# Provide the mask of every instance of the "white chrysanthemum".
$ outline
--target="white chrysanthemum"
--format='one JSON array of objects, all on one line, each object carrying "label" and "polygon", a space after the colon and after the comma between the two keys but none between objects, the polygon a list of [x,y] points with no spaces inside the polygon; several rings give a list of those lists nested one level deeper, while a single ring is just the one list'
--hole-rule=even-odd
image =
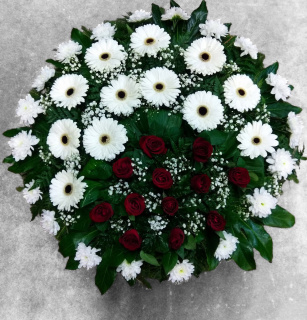
[{"label": "white chrysanthemum", "polygon": [[43,209],[41,219],[41,224],[44,230],[48,232],[50,234],[56,235],[57,233],[60,229],[60,227],[58,223],[55,219],[55,213],[56,212]]},{"label": "white chrysanthemum", "polygon": [[129,22],[138,22],[150,19],[152,16],[150,12],[146,12],[146,11],[142,9],[140,10],[136,10],[132,15],[131,14],[127,20]]},{"label": "white chrysanthemum", "polygon": [[275,198],[262,187],[260,190],[258,188],[254,189],[254,194],[252,195],[248,195],[246,196],[248,201],[251,205],[249,208],[253,215],[261,218],[265,218],[271,214],[271,210],[276,208],[277,203],[277,199]]},{"label": "white chrysanthemum", "polygon": [[79,261],[80,261],[78,268],[79,268],[83,267],[88,269],[87,270],[100,264],[102,258],[95,254],[100,251],[100,249],[92,248],[90,247],[92,246],[87,246],[83,243],[79,243],[77,249],[76,255],[74,260]]},{"label": "white chrysanthemum", "polygon": [[205,76],[207,75],[211,75],[222,70],[223,66],[226,61],[226,56],[224,53],[224,47],[220,42],[215,39],[206,37],[195,40],[191,45],[185,52],[184,57],[187,68],[193,72],[201,74]]},{"label": "white chrysanthemum", "polygon": [[235,42],[234,45],[241,48],[242,51],[241,56],[243,56],[249,54],[253,59],[257,59],[258,50],[255,44],[254,46],[252,42],[249,38],[239,37],[237,37]]},{"label": "white chrysanthemum", "polygon": [[137,275],[141,273],[141,267],[143,263],[140,259],[140,261],[133,261],[130,263],[126,260],[125,260],[117,267],[116,271],[119,272],[121,272],[122,275],[127,281],[135,279],[137,276]]},{"label": "white chrysanthemum", "polygon": [[272,73],[270,73],[267,78],[266,80],[267,84],[268,84],[274,87],[273,88],[271,91],[271,93],[275,95],[275,98],[277,101],[281,99],[285,101],[286,101],[289,96],[290,98],[291,92],[291,90],[287,82],[287,79],[279,75]]},{"label": "white chrysanthemum", "polygon": [[291,134],[290,139],[290,147],[292,148],[299,147],[299,149],[300,151],[303,147],[301,143],[301,138],[303,131],[304,127],[303,122],[300,117],[300,116],[291,111],[288,115],[287,122],[289,126]]},{"label": "white chrysanthemum", "polygon": [[225,37],[228,33],[228,29],[225,25],[220,22],[220,19],[216,19],[218,20],[208,20],[204,23],[206,24],[199,24],[200,32],[203,36],[209,36],[214,37],[219,40],[221,40],[221,37]]},{"label": "white chrysanthemum", "polygon": [[169,9],[161,16],[161,20],[165,21],[166,20],[176,20],[174,19],[188,20],[190,17],[182,8],[178,7],[173,7]]},{"label": "white chrysanthemum", "polygon": [[66,63],[69,63],[71,59],[77,55],[81,54],[82,50],[82,46],[78,43],[71,40],[67,41],[69,42],[66,42],[59,44],[57,51],[55,55],[56,60]]},{"label": "white chrysanthemum", "polygon": [[188,281],[191,277],[193,273],[195,268],[193,264],[189,262],[190,261],[186,259],[181,262],[181,263],[178,261],[174,268],[169,272],[169,281],[170,281],[177,284],[181,283],[184,281]]},{"label": "white chrysanthemum", "polygon": [[123,115],[127,116],[133,112],[134,108],[136,108],[140,105],[141,101],[141,95],[139,91],[139,84],[135,81],[129,77],[124,75],[119,75],[118,79],[112,80],[109,86],[102,88],[101,93],[101,100],[103,105],[106,106],[108,111],[113,113],[117,115]]},{"label": "white chrysanthemum", "polygon": [[156,106],[160,106],[164,105],[168,107],[172,103],[176,101],[176,99],[180,92],[180,82],[178,77],[176,73],[164,67],[157,67],[147,71],[144,76],[140,81],[141,91],[145,99],[150,102]]},{"label": "white chrysanthemum", "polygon": [[238,238],[229,233],[228,233],[225,231],[223,231],[223,236],[224,234],[225,239],[220,238],[220,241],[218,246],[214,254],[215,257],[220,261],[223,259],[229,259],[237,247],[237,243],[239,243]]},{"label": "white chrysanthemum", "polygon": [[206,130],[211,130],[216,128],[223,118],[223,111],[224,109],[219,98],[210,92],[203,91],[199,91],[195,93],[188,96],[185,101],[184,106],[182,111],[184,115],[183,118],[189,123],[191,127],[199,132]]},{"label": "white chrysanthemum", "polygon": [[125,59],[127,55],[125,51],[123,46],[118,44],[118,42],[112,39],[104,39],[95,43],[86,51],[85,60],[89,68],[95,71],[104,72],[108,72],[116,68],[118,68]]},{"label": "white chrysanthemum", "polygon": [[12,137],[8,143],[9,145],[12,149],[12,157],[13,155],[15,161],[17,161],[24,160],[27,156],[31,156],[34,148],[32,147],[35,145],[39,142],[39,139],[35,136],[31,135],[32,131],[30,130],[29,132],[23,131],[19,132],[16,136]]},{"label": "white chrysanthemum", "polygon": [[71,172],[67,172],[63,170],[57,173],[53,179],[51,180],[51,184],[49,190],[50,199],[54,206],[56,206],[60,210],[64,210],[69,211],[73,207],[77,208],[77,205],[82,198],[87,185],[87,184],[81,181],[85,178],[83,176],[78,178],[75,177]]},{"label": "white chrysanthemum", "polygon": [[22,192],[23,192],[23,196],[29,204],[35,204],[38,200],[42,199],[40,188],[38,187],[31,190],[30,190],[33,186],[35,181],[33,179],[31,182],[25,185],[25,187]]},{"label": "white chrysanthemum", "polygon": [[90,154],[90,155],[97,160],[103,160],[110,161],[114,159],[117,155],[125,150],[124,144],[128,141],[127,132],[124,126],[117,123],[119,122],[110,118],[102,118],[99,120],[98,118],[94,118],[92,125],[85,129],[83,139],[83,143],[86,153]]},{"label": "white chrysanthemum", "polygon": [[268,168],[270,172],[277,175],[279,179],[283,178],[286,179],[292,172],[294,168],[295,170],[295,165],[296,159],[293,159],[289,151],[286,151],[283,147],[282,149],[278,149],[276,152],[272,153],[271,157],[269,157],[265,160],[271,165]]},{"label": "white chrysanthemum", "polygon": [[49,146],[50,151],[56,158],[60,158],[63,160],[78,152],[78,148],[80,144],[79,142],[79,138],[81,134],[81,130],[78,128],[76,123],[70,119],[64,119],[58,120],[52,124],[47,137],[47,143]]},{"label": "white chrysanthemum", "polygon": [[18,106],[16,110],[16,115],[20,117],[20,123],[27,125],[30,125],[34,123],[34,119],[38,116],[38,114],[43,112],[44,111],[42,107],[40,105],[38,101],[36,101],[28,94],[25,99],[20,99],[18,103]]},{"label": "white chrysanthemum", "polygon": [[102,23],[96,26],[92,31],[91,39],[94,39],[98,41],[104,39],[108,39],[113,38],[114,35],[116,31],[116,26],[112,26],[111,23],[107,22],[106,23]]},{"label": "white chrysanthemum", "polygon": [[66,108],[70,109],[75,107],[85,101],[84,97],[86,96],[87,91],[89,87],[88,82],[82,75],[71,74],[63,75],[55,81],[51,89],[50,93],[51,99],[55,102],[57,106]]},{"label": "white chrysanthemum", "polygon": [[46,66],[41,68],[41,72],[34,81],[34,82],[32,85],[32,87],[39,91],[43,90],[45,86],[45,83],[52,78],[55,74],[55,70]]},{"label": "white chrysanthemum", "polygon": [[143,57],[146,53],[149,56],[155,56],[160,50],[168,47],[170,42],[170,38],[169,34],[164,31],[164,29],[152,24],[147,24],[149,25],[140,26],[132,33],[130,38],[131,40],[130,46],[133,50],[133,51]]},{"label": "white chrysanthemum", "polygon": [[232,76],[226,80],[223,86],[224,90],[225,102],[232,108],[237,110],[241,112],[254,109],[260,101],[261,97],[260,89],[253,82],[247,75],[242,75],[238,74]]},{"label": "white chrysanthemum", "polygon": [[237,140],[241,143],[238,147],[241,151],[241,156],[248,156],[252,159],[260,156],[265,157],[267,156],[267,152],[272,153],[276,150],[272,147],[276,147],[278,145],[277,136],[278,135],[272,134],[272,129],[270,125],[264,124],[260,121],[253,121],[252,123],[248,123],[241,131],[237,137]]}]

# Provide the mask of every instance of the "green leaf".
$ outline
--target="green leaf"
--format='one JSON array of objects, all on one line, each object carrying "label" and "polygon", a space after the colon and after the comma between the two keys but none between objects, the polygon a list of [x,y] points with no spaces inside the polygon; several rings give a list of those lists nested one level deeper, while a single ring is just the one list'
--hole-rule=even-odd
[{"label": "green leaf", "polygon": [[262,81],[266,79],[269,74],[272,73],[276,74],[279,66],[278,62],[276,62],[261,71],[255,76],[254,81],[259,86],[261,87],[262,83]]},{"label": "green leaf", "polygon": [[175,266],[177,262],[178,258],[177,254],[174,252],[169,252],[165,254],[164,254],[162,258],[162,264],[166,274],[168,274]]},{"label": "green leaf", "polygon": [[76,210],[74,215],[77,216],[81,215],[80,216],[80,218],[70,227],[74,230],[81,231],[86,231],[89,227],[91,223],[91,220],[89,216],[89,209],[87,208],[81,208],[77,210]]},{"label": "green leaf", "polygon": [[80,173],[80,176],[84,176],[85,178],[101,180],[105,180],[109,179],[112,175],[113,171],[112,170],[112,166],[108,163],[105,161],[101,160],[97,160],[93,158],[91,158]]},{"label": "green leaf", "polygon": [[156,266],[160,266],[160,265],[157,260],[153,255],[148,254],[143,251],[141,251],[140,254],[141,259],[150,264]]},{"label": "green leaf", "polygon": [[193,235],[189,235],[187,238],[187,242],[184,246],[185,249],[190,250],[195,250],[196,248],[196,241]]},{"label": "green leaf", "polygon": [[124,260],[125,258],[125,254],[126,250],[119,244],[114,244],[116,245],[111,245],[104,253],[102,257],[102,260],[105,262],[103,263],[109,265],[107,266],[115,267],[119,266]]},{"label": "green leaf", "polygon": [[237,167],[242,167],[248,170],[251,180],[247,187],[252,188],[259,187],[263,186],[265,173],[264,162],[264,158],[260,156],[254,159],[251,159],[247,157],[239,157],[237,163]]},{"label": "green leaf", "polygon": [[209,268],[209,270],[212,270],[216,268],[219,263],[218,259],[214,257],[214,254],[219,244],[220,240],[219,236],[209,228],[206,228],[204,235],[205,235],[205,248],[207,261]]},{"label": "green leaf", "polygon": [[82,49],[83,53],[85,53],[86,49],[90,47],[91,47],[92,43],[91,39],[89,37],[79,30],[75,28],[73,28],[71,34],[71,39],[76,42],[77,42],[82,45],[83,48]]},{"label": "green leaf", "polygon": [[10,129],[4,132],[3,135],[7,137],[13,137],[15,136],[22,131],[26,131],[27,132],[31,130],[31,128],[29,127],[22,127],[18,128]]},{"label": "green leaf", "polygon": [[207,19],[208,11],[206,4],[207,3],[203,0],[202,0],[200,5],[197,9],[192,12],[191,17],[188,22],[187,29],[187,30],[190,34],[191,41],[193,39],[199,30],[199,24],[204,23],[205,23]]},{"label": "green leaf", "polygon": [[100,191],[102,186],[99,182],[88,180],[83,181],[87,183],[87,187],[85,191],[84,196],[80,203],[80,207],[82,208],[92,203],[97,200],[100,196]]},{"label": "green leaf", "polygon": [[96,285],[99,289],[102,295],[103,294],[112,286],[116,276],[116,270],[112,268],[109,268],[108,265],[101,263],[100,264],[97,268],[97,272],[95,278],[95,283]]},{"label": "green leaf", "polygon": [[277,205],[275,209],[273,209],[271,214],[268,217],[264,218],[259,218],[260,221],[264,224],[271,227],[285,228],[289,228],[293,226],[295,223],[295,217],[289,212],[285,209]]},{"label": "green leaf", "polygon": [[74,260],[75,256],[73,256],[69,257],[69,258],[66,265],[65,269],[71,270],[75,270],[78,269],[78,268],[80,261],[76,260]]},{"label": "green leaf", "polygon": [[219,131],[220,130],[212,130],[210,131],[202,131],[199,135],[199,137],[201,137],[205,139],[211,143],[213,145],[220,145],[225,142],[225,141],[227,138],[227,133]]},{"label": "green leaf", "polygon": [[47,59],[46,62],[51,64],[58,68],[62,69],[64,68],[64,64],[63,64],[58,61],[51,59]]},{"label": "green leaf", "polygon": [[160,26],[161,27],[163,26],[163,22],[161,21],[161,17],[165,10],[157,5],[156,4],[152,4],[152,16],[154,23]]},{"label": "green leaf", "polygon": [[180,7],[174,0],[170,0],[170,7]]},{"label": "green leaf", "polygon": [[301,112],[303,110],[299,107],[294,106],[287,102],[275,102],[277,103],[269,104],[267,106],[267,110],[270,111],[272,117],[282,118],[286,118],[291,111],[292,111],[297,114]]},{"label": "green leaf", "polygon": [[7,157],[3,159],[3,163],[14,163],[15,161],[13,156],[11,155],[7,156]]},{"label": "green leaf", "polygon": [[41,168],[41,163],[42,161],[40,157],[36,155],[37,156],[28,157],[24,160],[16,162],[11,166],[7,169],[11,172],[16,173],[22,173],[27,172],[33,169],[34,168],[39,169],[37,168]]},{"label": "green leaf", "polygon": [[224,155],[225,158],[229,158],[233,157],[237,150],[238,141],[237,140],[237,133],[235,132],[229,132],[223,144],[221,144],[221,150]]}]

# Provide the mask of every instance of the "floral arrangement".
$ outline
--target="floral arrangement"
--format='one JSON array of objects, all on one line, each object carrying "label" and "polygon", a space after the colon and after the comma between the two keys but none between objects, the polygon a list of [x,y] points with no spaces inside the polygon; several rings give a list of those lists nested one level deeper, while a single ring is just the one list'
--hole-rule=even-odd
[{"label": "floral arrangement", "polygon": [[40,214],[42,227],[59,240],[59,250],[68,260],[66,269],[89,268],[97,266],[96,283],[102,294],[109,290],[118,272],[132,285],[138,281],[150,288],[149,278],[180,283],[203,272],[215,269],[222,260],[233,259],[242,270],[255,270],[254,249],[265,259],[272,262],[272,239],[263,226],[287,228],[295,224],[294,216],[276,203],[284,182],[290,180],[297,181],[296,169],[303,157],[303,148],[300,141],[303,126],[298,114],[302,109],[287,102],[293,88],[286,79],[277,74],[278,62],[264,68],[264,57],[250,39],[229,34],[230,24],[224,24],[217,20],[207,20],[208,11],[204,0],[190,16],[172,0],[168,11],[153,4],[151,13],[140,10],[121,19],[102,23],[92,30],[85,28],[72,30],[70,41],[59,45],[54,59],[46,60],[55,68],[44,67],[33,83],[33,88],[27,96],[19,101],[16,113],[23,127],[5,131],[13,154],[3,160],[11,165],[8,170],[22,175],[25,186],[17,188],[31,206],[32,220]]}]

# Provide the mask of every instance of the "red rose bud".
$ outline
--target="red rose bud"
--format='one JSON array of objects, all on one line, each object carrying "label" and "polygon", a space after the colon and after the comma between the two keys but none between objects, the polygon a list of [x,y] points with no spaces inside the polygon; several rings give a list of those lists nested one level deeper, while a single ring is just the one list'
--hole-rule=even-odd
[{"label": "red rose bud", "polygon": [[148,136],[142,136],[139,142],[140,146],[143,151],[148,157],[152,158],[152,154],[153,155],[165,154],[167,151],[164,141],[162,138],[152,135]]},{"label": "red rose bud", "polygon": [[178,250],[180,248],[184,241],[184,232],[179,228],[173,228],[170,234],[169,241],[169,247],[174,250]]},{"label": "red rose bud", "polygon": [[159,188],[164,189],[170,189],[173,184],[173,181],[170,172],[163,168],[159,168],[155,169],[152,176],[152,180],[155,185]]},{"label": "red rose bud", "polygon": [[107,221],[108,220],[112,217],[114,213],[112,207],[109,203],[105,202],[101,203],[96,206],[91,210],[89,215],[91,220],[98,223]]},{"label": "red rose bud", "polygon": [[164,197],[162,201],[162,208],[164,212],[165,213],[171,216],[175,216],[174,215],[178,210],[178,201],[173,197]]},{"label": "red rose bud", "polygon": [[250,178],[248,170],[244,168],[240,167],[238,167],[230,169],[228,176],[229,181],[234,184],[242,188],[246,188],[250,181]]},{"label": "red rose bud", "polygon": [[208,193],[211,184],[211,180],[208,175],[204,174],[198,174],[200,175],[195,175],[191,180],[191,188],[197,193]]},{"label": "red rose bud", "polygon": [[226,221],[222,215],[221,215],[216,211],[211,211],[208,213],[207,220],[207,225],[211,227],[214,231],[223,231],[225,227],[226,223]]},{"label": "red rose bud", "polygon": [[113,164],[113,171],[115,175],[119,178],[123,179],[127,179],[131,177],[133,173],[132,161],[131,160],[129,157],[125,157],[118,160]]},{"label": "red rose bud", "polygon": [[137,216],[143,213],[145,209],[145,201],[142,195],[136,193],[132,193],[127,196],[124,202],[124,204],[126,211],[128,214],[129,215]]},{"label": "red rose bud", "polygon": [[203,138],[199,137],[197,138],[196,138],[193,144],[193,152],[194,160],[199,162],[203,162],[203,163],[207,162],[210,157],[211,157],[213,150],[213,148],[211,144]]},{"label": "red rose bud", "polygon": [[142,240],[137,231],[138,230],[132,229],[127,231],[119,238],[119,242],[127,249],[131,251],[134,251],[140,248],[141,246]]}]

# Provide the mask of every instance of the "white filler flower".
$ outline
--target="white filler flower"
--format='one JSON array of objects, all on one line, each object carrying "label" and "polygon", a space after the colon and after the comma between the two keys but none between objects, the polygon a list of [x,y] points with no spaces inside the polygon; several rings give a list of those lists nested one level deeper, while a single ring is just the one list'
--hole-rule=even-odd
[{"label": "white filler flower", "polygon": [[224,109],[219,98],[210,92],[203,91],[199,91],[195,93],[188,96],[184,102],[184,106],[182,111],[184,116],[183,117],[190,125],[194,129],[200,132],[204,130],[211,130],[216,128],[219,123],[223,120],[223,111]]},{"label": "white filler flower", "polygon": [[169,34],[164,31],[164,29],[152,24],[141,26],[136,29],[134,33],[132,33],[130,38],[131,40],[130,46],[134,52],[143,57],[146,53],[149,56],[155,56],[162,49],[168,48],[170,42],[170,38]]},{"label": "white filler flower", "polygon": [[224,90],[225,102],[232,108],[237,110],[241,112],[254,109],[258,104],[260,102],[261,96],[260,90],[247,75],[238,75],[240,74],[229,77],[225,82],[223,86]]},{"label": "white filler flower", "polygon": [[177,284],[181,283],[184,281],[188,281],[191,277],[193,273],[195,268],[193,264],[189,262],[190,261],[186,259],[181,262],[181,263],[178,261],[174,268],[169,272],[169,281],[170,281]]},{"label": "white filler flower", "polygon": [[32,131],[30,130],[29,132],[23,131],[19,132],[16,136],[12,137],[8,143],[9,145],[12,149],[12,154],[14,158],[15,162],[16,161],[24,160],[27,156],[31,156],[34,148],[32,147],[37,144],[38,144],[39,140],[36,136],[31,135]]},{"label": "white filler flower", "polygon": [[137,10],[131,15],[129,17],[127,21],[130,22],[138,22],[150,19],[152,16],[150,12],[146,12],[145,10],[141,9],[142,10]]},{"label": "white filler flower", "polygon": [[55,219],[55,213],[56,212],[43,209],[41,217],[41,224],[44,230],[50,234],[56,235],[57,233],[60,229],[60,227],[58,223]]},{"label": "white filler flower", "polygon": [[276,208],[277,203],[277,199],[275,198],[262,187],[261,189],[256,188],[253,195],[248,195],[246,196],[248,201],[251,205],[249,208],[253,215],[261,218],[265,218],[271,214],[271,210]]},{"label": "white filler flower", "polygon": [[103,105],[107,107],[108,111],[113,113],[117,115],[130,115],[141,103],[141,95],[139,91],[139,84],[135,81],[129,77],[124,75],[119,75],[118,79],[112,80],[109,86],[102,88],[101,93],[101,100]]},{"label": "white filler flower", "polygon": [[273,90],[272,88],[271,93],[275,95],[275,98],[277,101],[281,99],[285,101],[286,101],[289,96],[290,98],[291,92],[291,90],[288,84],[287,79],[279,75],[272,73],[270,73],[267,78],[266,81],[269,85],[273,86]]},{"label": "white filler flower", "polygon": [[220,238],[220,241],[218,246],[214,254],[215,257],[220,261],[223,259],[229,259],[237,247],[237,243],[239,243],[238,238],[229,233],[228,233],[225,231],[223,231],[223,236],[224,234],[225,239]]},{"label": "white filler flower", "polygon": [[116,26],[112,26],[111,23],[107,22],[106,23],[102,23],[100,24],[92,30],[91,40],[92,39],[98,40],[113,38],[114,35],[116,31]]},{"label": "white filler flower", "polygon": [[180,82],[178,77],[175,72],[164,67],[157,67],[146,71],[144,78],[140,79],[141,91],[145,99],[149,102],[158,107],[164,105],[169,107],[171,103],[175,102],[177,97],[180,92]]},{"label": "white filler flower", "polygon": [[122,275],[127,281],[135,279],[137,276],[137,275],[141,273],[141,267],[143,263],[140,259],[140,261],[133,261],[130,263],[126,260],[125,260],[117,267],[116,271],[119,272],[121,272]]},{"label": "white filler flower", "polygon": [[78,244],[76,255],[74,260],[79,261],[80,261],[78,268],[84,267],[88,270],[100,264],[102,258],[95,254],[100,251],[100,249],[92,248],[90,247],[92,246],[87,246],[83,243],[82,242]]},{"label": "white filler flower", "polygon": [[20,117],[20,123],[24,124],[25,125],[29,125],[33,124],[35,120],[34,120],[38,115],[44,111],[42,107],[40,106],[39,102],[34,100],[31,96],[32,95],[28,94],[25,99],[20,99],[18,103],[18,106],[16,110],[16,115]]},{"label": "white filler flower", "polygon": [[257,59],[258,50],[255,44],[254,46],[252,42],[249,38],[239,37],[237,37],[235,42],[234,45],[241,48],[242,51],[241,56],[243,56],[249,54],[253,59]]},{"label": "white filler flower", "polygon": [[272,153],[271,157],[267,157],[266,161],[270,164],[268,168],[270,172],[277,175],[279,179],[283,178],[286,179],[292,172],[295,168],[295,164],[296,160],[292,158],[291,153],[283,148],[281,149],[277,149],[277,151],[273,153]]},{"label": "white filler flower", "polygon": [[51,89],[50,94],[51,98],[55,103],[58,107],[62,107],[70,109],[75,107],[85,101],[84,97],[86,96],[87,91],[89,87],[88,82],[82,75],[70,74],[66,74],[57,79],[54,83]]},{"label": "white filler flower", "polygon": [[83,195],[86,188],[87,184],[81,181],[85,178],[83,177],[76,178],[71,172],[67,172],[63,170],[57,173],[55,177],[51,180],[51,184],[49,190],[50,199],[54,206],[56,206],[60,210],[64,210],[69,211],[73,207],[77,208],[77,205],[82,198],[83,200]]},{"label": "white filler flower", "polygon": [[57,51],[55,55],[56,60],[61,61],[59,62],[69,63],[71,59],[75,57],[80,54],[81,54],[82,50],[82,46],[78,43],[71,40],[67,41],[69,42],[66,42],[59,44]]},{"label": "white filler flower", "polygon": [[203,36],[209,36],[214,37],[219,40],[221,40],[221,37],[225,37],[228,33],[228,29],[225,25],[220,22],[220,19],[216,20],[208,20],[204,23],[206,24],[199,24],[200,32]]},{"label": "white filler flower", "polygon": [[166,10],[165,14],[164,14],[161,16],[161,20],[165,21],[166,20],[176,20],[174,19],[180,20],[178,19],[184,20],[188,20],[190,17],[184,10],[179,7],[173,7],[167,10]]},{"label": "white filler flower", "polygon": [[46,66],[41,68],[41,72],[34,81],[32,85],[32,87],[39,91],[43,90],[45,86],[45,83],[52,78],[55,74],[55,70]]},{"label": "white filler flower", "polygon": [[116,156],[125,150],[124,144],[128,141],[127,132],[124,126],[118,123],[118,121],[111,118],[102,118],[99,120],[98,118],[94,118],[91,126],[85,129],[83,139],[83,143],[86,153],[90,154],[91,156],[97,160],[104,160],[109,161],[113,160]]},{"label": "white filler flower", "polygon": [[42,199],[42,192],[41,192],[39,187],[30,190],[33,186],[35,181],[33,179],[31,182],[25,185],[25,187],[22,192],[23,192],[23,196],[29,204],[35,204],[38,200]]},{"label": "white filler flower", "polygon": [[270,125],[264,124],[260,121],[253,121],[252,123],[248,123],[241,131],[237,137],[237,140],[241,143],[238,147],[241,151],[241,156],[248,156],[253,159],[259,156],[265,157],[267,156],[267,152],[272,153],[276,150],[272,147],[276,147],[278,145],[277,136],[278,135],[272,134],[272,129]]},{"label": "white filler flower", "polygon": [[211,75],[222,70],[223,66],[226,61],[226,56],[224,53],[224,48],[222,44],[215,39],[206,37],[195,40],[191,45],[185,52],[184,57],[187,68],[193,72],[201,74],[205,76],[207,75]]},{"label": "white filler flower", "polygon": [[64,119],[58,120],[52,124],[47,137],[47,143],[51,152],[56,158],[60,158],[64,160],[74,154],[78,153],[78,148],[80,144],[79,139],[82,131],[78,128],[76,123],[70,119]]},{"label": "white filler flower", "polygon": [[302,149],[301,142],[301,138],[303,131],[304,127],[303,122],[300,117],[300,116],[291,111],[288,115],[287,122],[289,126],[291,134],[290,139],[290,147],[292,148],[299,147],[299,149]]}]

